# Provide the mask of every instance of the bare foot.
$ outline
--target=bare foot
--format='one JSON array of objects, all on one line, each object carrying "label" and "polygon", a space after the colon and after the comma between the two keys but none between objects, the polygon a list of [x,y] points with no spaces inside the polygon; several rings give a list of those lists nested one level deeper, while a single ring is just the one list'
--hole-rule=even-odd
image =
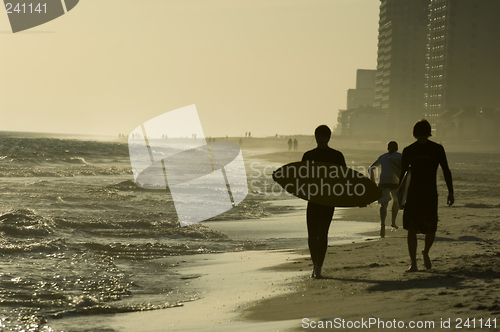
[{"label": "bare foot", "polygon": [[426,268],[427,269],[431,269],[432,265],[430,258],[428,254],[429,253],[424,250],[422,250],[422,253],[424,261],[424,265]]},{"label": "bare foot", "polygon": [[319,279],[323,278],[323,276],[321,274],[321,267],[319,266],[317,267],[315,267],[313,272],[314,274],[314,278]]},{"label": "bare foot", "polygon": [[417,272],[418,270],[417,266],[413,266],[413,265],[411,266],[404,272],[408,273]]}]

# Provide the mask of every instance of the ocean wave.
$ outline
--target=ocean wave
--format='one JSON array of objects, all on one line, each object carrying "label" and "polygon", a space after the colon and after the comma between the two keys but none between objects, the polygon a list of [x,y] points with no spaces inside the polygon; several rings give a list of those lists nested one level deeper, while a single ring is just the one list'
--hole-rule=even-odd
[{"label": "ocean wave", "polygon": [[107,188],[113,189],[121,191],[142,191],[157,192],[160,190],[152,189],[146,189],[142,188],[135,183],[134,180],[126,180],[116,184],[110,185],[107,186]]},{"label": "ocean wave", "polygon": [[0,239],[0,254],[7,255],[15,254],[20,253],[42,253],[46,254],[58,252],[67,248],[66,241],[63,239],[59,238],[55,239],[40,241],[30,241],[30,239],[23,241],[16,241],[12,239]]},{"label": "ocean wave", "polygon": [[104,176],[127,175],[133,175],[129,166],[103,166],[85,165],[60,166],[32,166],[28,167],[22,166],[11,166],[3,167],[0,173],[0,177],[64,177],[87,176]]},{"label": "ocean wave", "polygon": [[70,157],[72,158],[67,158],[62,160],[63,162],[73,164],[84,165],[88,165],[88,164],[84,158],[80,157]]},{"label": "ocean wave", "polygon": [[27,209],[14,209],[0,215],[0,231],[4,236],[19,237],[33,236],[36,237],[44,237],[53,233],[52,222],[49,218],[37,215],[33,210]]},{"label": "ocean wave", "polygon": [[129,154],[128,149],[128,145],[124,143],[110,142],[85,141],[70,139],[61,139],[45,137],[17,137],[3,134],[0,143],[0,150],[3,156],[1,162],[5,162],[7,158],[14,163],[25,164],[68,163],[76,163],[80,164],[89,163],[103,163],[113,160],[121,160],[128,163]]},{"label": "ocean wave", "polygon": [[80,315],[92,315],[113,314],[133,312],[146,311],[164,309],[178,307],[182,307],[184,303],[170,303],[166,302],[166,303],[153,304],[149,303],[130,305],[111,305],[107,304],[103,305],[83,306],[69,310],[61,311],[50,315],[49,317],[58,319],[69,316]]}]

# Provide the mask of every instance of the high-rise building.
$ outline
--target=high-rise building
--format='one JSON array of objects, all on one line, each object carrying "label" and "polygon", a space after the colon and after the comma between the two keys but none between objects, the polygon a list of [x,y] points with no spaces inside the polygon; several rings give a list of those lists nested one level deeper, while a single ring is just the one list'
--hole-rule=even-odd
[{"label": "high-rise building", "polygon": [[479,109],[500,108],[500,39],[498,35],[500,31],[500,0],[431,0],[429,22],[427,78],[426,89],[426,112],[429,117],[437,116],[447,111],[455,113],[461,109],[474,107],[479,113]]},{"label": "high-rise building", "polygon": [[349,89],[347,93],[347,110],[352,109],[364,106],[372,106],[375,96],[375,80],[376,70],[358,69],[356,77],[356,89]]},{"label": "high-rise building", "polygon": [[430,0],[381,0],[380,10],[378,55],[374,106],[388,112],[388,134],[393,136],[408,135],[415,121],[423,117],[424,113],[425,77],[426,73],[427,33]]}]

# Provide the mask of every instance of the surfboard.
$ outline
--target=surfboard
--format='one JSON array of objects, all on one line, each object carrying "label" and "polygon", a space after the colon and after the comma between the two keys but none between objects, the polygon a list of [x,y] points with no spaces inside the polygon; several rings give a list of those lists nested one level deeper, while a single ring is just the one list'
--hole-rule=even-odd
[{"label": "surfboard", "polygon": [[273,173],[273,179],[285,190],[292,195],[311,202],[323,205],[337,207],[350,207],[365,206],[380,198],[382,195],[381,191],[375,183],[361,173],[351,168],[336,165],[328,163],[312,161],[290,163],[279,168]]},{"label": "surfboard", "polygon": [[411,180],[411,169],[409,169],[406,173],[398,189],[397,194],[399,209],[402,210],[404,209],[407,199],[408,191]]}]

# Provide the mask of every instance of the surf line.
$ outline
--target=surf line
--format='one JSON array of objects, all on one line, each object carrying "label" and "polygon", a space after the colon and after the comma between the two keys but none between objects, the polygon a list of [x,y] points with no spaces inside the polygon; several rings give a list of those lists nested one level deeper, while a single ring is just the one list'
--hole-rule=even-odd
[{"label": "surf line", "polygon": [[302,165],[298,167],[294,166],[291,166],[279,169],[275,174],[275,178],[295,178],[312,179],[319,178],[317,179],[328,178],[346,178],[351,171],[353,177],[363,178],[365,176],[351,168],[332,164],[328,166],[324,165],[314,165],[314,161],[307,161],[306,165]]}]

